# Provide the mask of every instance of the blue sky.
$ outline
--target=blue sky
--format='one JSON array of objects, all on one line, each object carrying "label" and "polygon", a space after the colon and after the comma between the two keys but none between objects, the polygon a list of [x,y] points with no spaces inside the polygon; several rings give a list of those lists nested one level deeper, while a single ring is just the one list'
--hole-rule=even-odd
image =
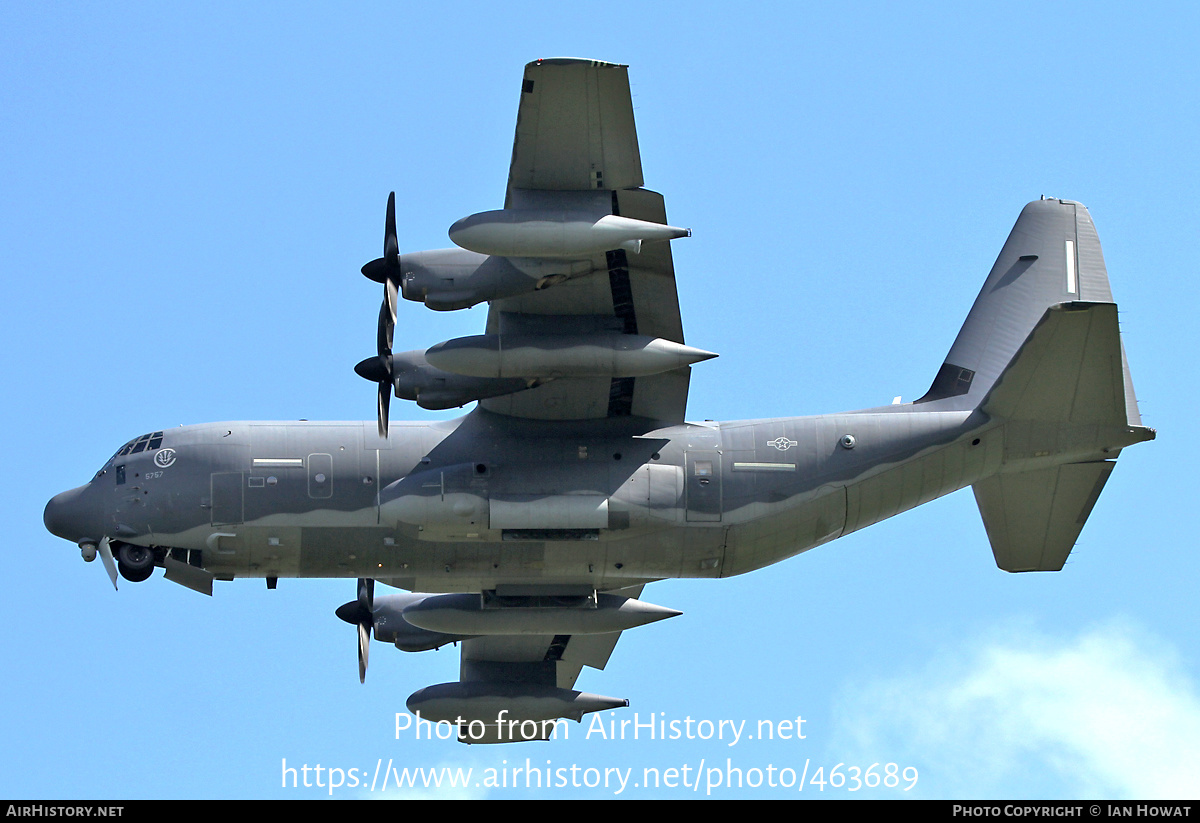
[{"label": "blue sky", "polygon": [[[1200,791],[1200,650],[1194,594],[1199,562],[1194,539],[1197,261],[1197,10],[1189,4],[748,4],[612,4],[319,5],[6,3],[0,11],[0,234],[11,313],[3,326],[8,468],[2,481],[10,534],[3,598],[0,795],[38,797],[329,797],[329,788],[282,788],[283,764],[373,773],[377,766],[473,769],[468,788],[395,791],[341,786],[331,796],[611,797],[618,768],[636,772],[621,796],[700,797],[732,768],[764,785],[711,789],[719,797],[1195,797]],[[502,204],[523,63],[559,54],[629,63],[647,186],[664,193],[671,222],[695,232],[673,246],[687,342],[722,355],[693,369],[690,418],[739,419],[840,411],[912,399],[926,390],[1022,205],[1044,194],[1085,202],[1100,232],[1142,412],[1160,437],[1123,455],[1063,573],[1013,576],[996,570],[973,498],[966,490],[768,569],[730,580],[656,582],[644,596],[685,616],[624,634],[606,672],[585,670],[578,687],[633,701],[610,719],[745,723],[741,740],[609,740],[572,725],[568,741],[520,747],[468,747],[394,731],[408,693],[458,676],[454,649],[411,656],[375,643],[366,686],[357,683],[353,633],[332,611],[355,594],[353,581],[234,581],[206,598],[157,578],[113,593],[101,568],[43,529],[40,513],[50,495],[83,482],[129,437],[179,424],[232,419],[368,419],[374,392],[351,368],[373,350],[379,292],[357,269],[378,253],[387,191],[397,190],[401,250],[444,247],[453,221]],[[396,346],[414,348],[482,329],[484,308],[442,315],[402,305]],[[765,785],[836,767],[916,768],[917,786],[865,790]],[[482,786],[485,770],[524,768],[565,770],[566,787]],[[767,741],[744,735],[800,717],[805,738]],[[646,769],[677,769],[689,787],[634,787]],[[394,402],[394,419],[434,416]]]}]

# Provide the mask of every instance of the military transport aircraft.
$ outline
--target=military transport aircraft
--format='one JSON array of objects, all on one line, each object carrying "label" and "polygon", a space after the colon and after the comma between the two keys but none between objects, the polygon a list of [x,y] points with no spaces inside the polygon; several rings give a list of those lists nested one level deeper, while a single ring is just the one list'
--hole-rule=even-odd
[{"label": "military transport aircraft", "polygon": [[[573,689],[582,666],[604,668],[621,632],[679,613],[639,599],[644,585],[663,578],[735,576],[772,564],[968,485],[974,491],[999,568],[1011,571],[1061,570],[1123,447],[1155,437],[1140,421],[1101,250],[1089,213],[1080,203],[1046,198],[1026,205],[927,394],[914,402],[842,414],[720,423],[684,422],[691,365],[716,355],[684,344],[670,242],[691,233],[668,224],[662,196],[644,188],[626,67],[600,61],[556,59],[531,62],[524,73],[504,208],[467,216],[449,228],[456,249],[399,254],[393,195],[387,202],[383,256],[362,269],[383,287],[376,353],[355,370],[378,385],[377,420],[366,422],[239,422],[187,426],[144,434],[123,445],[88,484],[53,497],[43,515],[50,532],[80,545],[86,561],[100,555],[111,579],[142,581],[161,566],[166,578],[210,595],[214,579],[299,577],[358,578],[358,595],[336,613],[358,627],[360,676],[365,678],[371,636],[410,652],[461,644],[460,679],[412,693],[407,707],[427,719],[454,722],[465,743],[547,738],[559,720],[629,703]],[[402,353],[392,351],[400,296],[441,312],[490,303],[484,333]],[[431,410],[478,404],[454,422],[388,424],[392,394]],[[403,592],[376,595],[376,580]]]}]

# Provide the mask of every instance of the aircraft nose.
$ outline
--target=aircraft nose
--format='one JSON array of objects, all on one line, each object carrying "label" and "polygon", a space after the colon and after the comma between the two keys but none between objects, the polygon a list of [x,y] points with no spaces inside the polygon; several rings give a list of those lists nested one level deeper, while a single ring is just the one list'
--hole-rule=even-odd
[{"label": "aircraft nose", "polygon": [[44,511],[44,523],[50,533],[73,542],[79,542],[87,540],[98,541],[103,535],[89,533],[97,530],[100,524],[91,495],[87,495],[88,487],[83,486],[55,495],[47,504]]}]

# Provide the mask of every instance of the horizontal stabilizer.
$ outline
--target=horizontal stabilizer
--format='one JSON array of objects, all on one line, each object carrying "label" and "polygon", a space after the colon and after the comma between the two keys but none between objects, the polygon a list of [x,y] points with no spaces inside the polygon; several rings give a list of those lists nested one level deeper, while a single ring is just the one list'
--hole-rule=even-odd
[{"label": "horizontal stabilizer", "polygon": [[1039,470],[999,474],[974,484],[973,489],[998,567],[1008,572],[1061,570],[1114,466],[1114,460],[1061,465]]}]

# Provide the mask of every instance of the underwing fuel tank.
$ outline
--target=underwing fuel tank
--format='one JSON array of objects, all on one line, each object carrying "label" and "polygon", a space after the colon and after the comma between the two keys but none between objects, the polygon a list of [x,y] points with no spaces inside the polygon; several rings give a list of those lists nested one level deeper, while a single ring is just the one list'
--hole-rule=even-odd
[{"label": "underwing fuel tank", "polygon": [[425,352],[425,358],[430,365],[447,372],[472,377],[486,378],[635,377],[661,373],[716,357],[715,353],[660,338],[642,335],[610,333],[552,335],[490,334],[457,338],[437,344]]},{"label": "underwing fuel tank", "polygon": [[507,721],[517,723],[525,721],[551,721],[560,718],[580,720],[585,713],[627,707],[629,700],[534,684],[479,681],[461,681],[430,686],[411,694],[406,703],[408,710],[431,722],[503,724]]},{"label": "underwing fuel tank", "polygon": [[576,259],[585,258],[611,250],[622,249],[636,253],[640,251],[641,243],[648,240],[667,240],[690,236],[691,230],[609,214],[598,216],[594,213],[536,209],[506,209],[476,213],[458,221],[448,230],[451,241],[462,248],[482,254],[510,257]]},{"label": "underwing fuel tank", "polygon": [[478,594],[448,594],[428,597],[403,609],[403,618],[407,623],[425,630],[450,635],[570,635],[618,632],[682,614],[678,611],[635,599],[599,593],[591,606],[538,606],[490,607]]}]

